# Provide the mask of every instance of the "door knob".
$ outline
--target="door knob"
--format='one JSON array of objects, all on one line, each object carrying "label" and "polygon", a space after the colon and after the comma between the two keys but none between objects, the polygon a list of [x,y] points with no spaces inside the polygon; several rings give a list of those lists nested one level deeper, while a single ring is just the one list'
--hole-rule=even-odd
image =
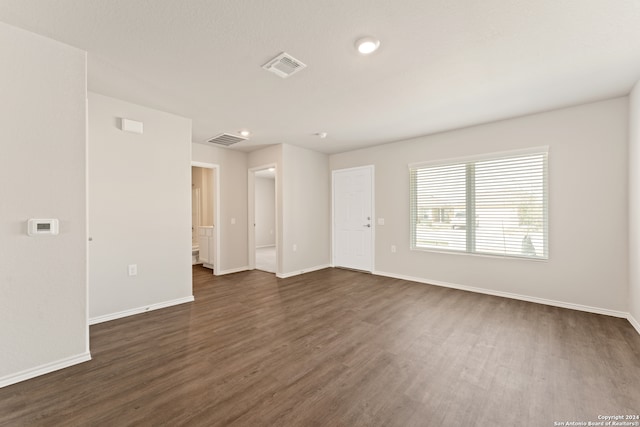
[{"label": "door knob", "polygon": [[370,229],[371,225],[370,224],[366,224],[366,225],[363,226],[365,227],[369,227]]}]

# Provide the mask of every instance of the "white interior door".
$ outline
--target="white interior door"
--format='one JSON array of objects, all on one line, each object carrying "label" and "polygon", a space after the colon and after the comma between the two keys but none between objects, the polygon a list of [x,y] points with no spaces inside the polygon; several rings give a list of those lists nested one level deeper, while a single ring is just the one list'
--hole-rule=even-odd
[{"label": "white interior door", "polygon": [[372,248],[374,224],[372,207],[373,189],[373,166],[333,171],[333,261],[335,266],[343,267],[367,271],[373,271],[373,252]]}]

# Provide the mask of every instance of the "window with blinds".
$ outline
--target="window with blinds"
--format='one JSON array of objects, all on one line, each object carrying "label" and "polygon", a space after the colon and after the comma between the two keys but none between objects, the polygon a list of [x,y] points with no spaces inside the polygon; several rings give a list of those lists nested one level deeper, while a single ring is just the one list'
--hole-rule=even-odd
[{"label": "window with blinds", "polygon": [[548,259],[548,230],[547,163],[548,151],[545,147],[530,151],[497,155],[462,161],[435,164],[427,163],[410,165],[411,249],[456,251],[492,255],[544,259]]}]

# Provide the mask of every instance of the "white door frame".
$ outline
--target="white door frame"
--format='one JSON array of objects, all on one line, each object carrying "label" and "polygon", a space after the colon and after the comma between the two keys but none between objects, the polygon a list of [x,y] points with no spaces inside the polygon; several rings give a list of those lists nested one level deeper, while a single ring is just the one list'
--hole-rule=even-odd
[{"label": "white door frame", "polygon": [[275,236],[276,258],[276,264],[275,273],[278,278],[280,273],[280,258],[279,254],[280,242],[279,226],[278,187],[278,168],[276,162],[247,169],[248,171],[248,258],[249,270],[255,270],[255,172],[271,168],[275,168],[275,176],[274,180],[275,192]]},{"label": "white door frame", "polygon": [[371,274],[375,271],[375,234],[376,229],[375,210],[375,165],[367,165],[364,166],[332,170],[331,183],[331,267],[335,267],[335,241],[336,243],[334,222],[335,218],[334,204],[335,196],[335,174],[341,172],[346,172],[367,169],[371,171],[371,249]]},{"label": "white door frame", "polygon": [[214,192],[213,197],[215,207],[214,212],[215,257],[213,269],[213,274],[217,276],[221,270],[220,267],[220,213],[220,182],[219,165],[215,164],[193,161],[191,163],[191,167],[198,167],[208,169],[212,169],[215,185],[213,191]]}]

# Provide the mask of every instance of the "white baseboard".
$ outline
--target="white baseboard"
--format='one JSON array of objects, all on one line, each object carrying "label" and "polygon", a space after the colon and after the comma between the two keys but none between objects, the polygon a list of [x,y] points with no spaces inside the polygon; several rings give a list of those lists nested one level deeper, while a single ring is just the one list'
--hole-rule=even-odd
[{"label": "white baseboard", "polygon": [[235,273],[249,270],[249,267],[247,266],[243,266],[243,267],[231,269],[226,270],[218,271],[216,275],[218,276]]},{"label": "white baseboard", "polygon": [[622,318],[629,318],[629,313],[607,309],[577,304],[529,296],[506,292],[490,290],[486,289],[426,279],[378,271],[375,271],[373,274],[410,281],[444,287],[502,297],[553,306],[604,315]]},{"label": "white baseboard", "polygon": [[109,321],[133,315],[155,310],[195,301],[193,296],[186,297],[140,307],[126,310],[110,314],[94,317],[89,319],[89,324],[92,325]]},{"label": "white baseboard", "polygon": [[20,382],[39,376],[43,375],[62,369],[81,363],[91,360],[91,356],[89,352],[81,354],[42,365],[0,378],[0,388],[5,387]]},{"label": "white baseboard", "polygon": [[640,322],[634,318],[631,314],[628,314],[627,318],[628,320],[638,333],[639,335],[640,333]]},{"label": "white baseboard", "polygon": [[331,267],[330,266],[329,264],[323,264],[325,265],[321,265],[308,268],[301,270],[296,271],[287,273],[282,273],[276,274],[276,277],[283,279],[315,271],[321,270],[327,268]]}]

